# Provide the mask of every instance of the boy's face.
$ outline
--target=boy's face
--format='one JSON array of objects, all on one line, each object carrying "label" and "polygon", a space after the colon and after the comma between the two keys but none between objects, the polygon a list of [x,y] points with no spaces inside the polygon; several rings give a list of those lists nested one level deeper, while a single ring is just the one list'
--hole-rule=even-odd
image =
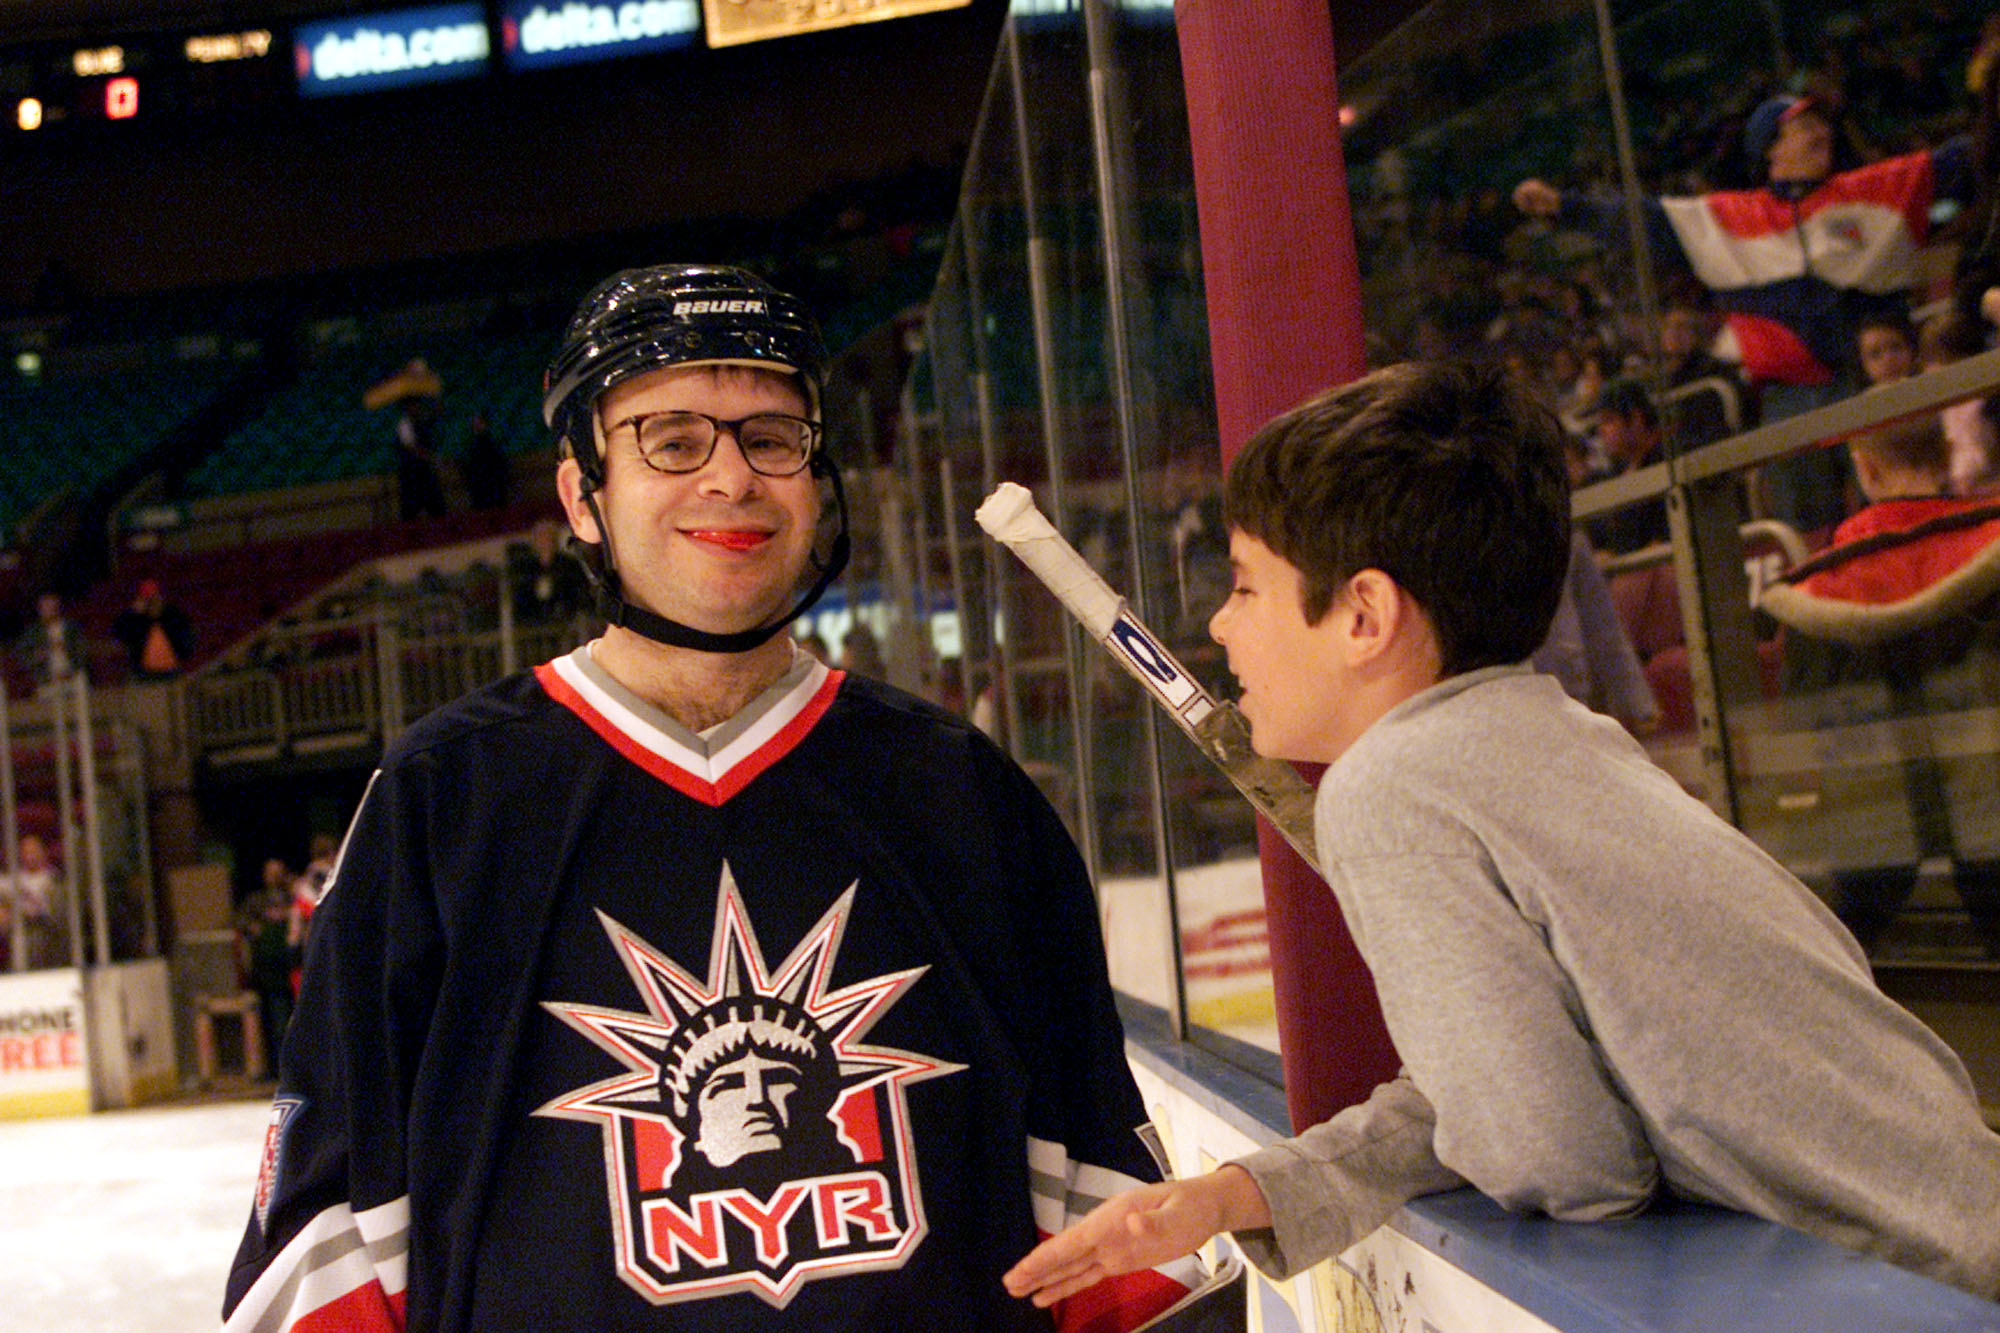
[{"label": "boy's face", "polygon": [[1916,371],[1916,352],[1910,342],[1894,329],[1870,325],[1859,334],[1859,355],[1864,374],[1869,384],[1876,385],[1907,377]]},{"label": "boy's face", "polygon": [[1262,756],[1331,763],[1352,739],[1342,706],[1350,699],[1336,625],[1339,617],[1331,612],[1314,625],[1306,622],[1302,601],[1303,578],[1299,570],[1257,539],[1238,531],[1231,533],[1232,591],[1210,622],[1210,635],[1226,649],[1229,668],[1241,686],[1239,705],[1251,728],[1253,745]]}]

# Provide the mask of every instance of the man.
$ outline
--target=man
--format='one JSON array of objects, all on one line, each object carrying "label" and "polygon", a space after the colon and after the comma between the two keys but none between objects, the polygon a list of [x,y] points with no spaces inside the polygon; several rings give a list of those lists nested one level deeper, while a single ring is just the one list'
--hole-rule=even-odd
[{"label": "man", "polygon": [[134,679],[165,679],[178,674],[185,666],[192,647],[193,631],[187,614],[178,606],[166,600],[159,582],[151,578],[139,581],[132,603],[114,618],[112,632],[127,649],[130,669]]},{"label": "man", "polygon": [[[1834,174],[1833,131],[1825,112],[1809,97],[1781,94],[1758,105],[1746,126],[1744,149],[1761,186],[1698,196],[1642,200],[1651,242],[1663,255],[1679,255],[1714,294],[1747,377],[1762,390],[1762,416],[1772,422],[1823,405],[1851,391],[1857,321],[1865,312],[1895,306],[1915,280],[1914,255],[1929,235],[1931,202],[1942,197],[1969,203],[1972,192],[1969,140],[1957,137],[1935,150],[1912,153]],[[1837,450],[1817,450],[1766,468],[1767,501],[1773,514],[1806,532],[1831,525],[1845,515],[1845,471]],[[1623,207],[1617,198],[1590,198],[1531,178],[1515,188],[1514,202],[1524,212],[1622,238]]]},{"label": "man", "polygon": [[[1617,476],[1663,460],[1663,440],[1658,411],[1644,385],[1636,379],[1624,378],[1611,382],[1600,397],[1597,421],[1597,446],[1608,467],[1607,476]],[[1590,521],[1587,528],[1593,548],[1607,554],[1626,554],[1670,538],[1664,502],[1651,499],[1621,508]]]},{"label": "man", "polygon": [[[822,348],[799,303],[735,269],[673,266],[621,273],[584,300],[546,378],[544,411],[562,446],[557,485],[574,535],[592,551],[610,627],[586,648],[473,695],[413,728],[383,758],[315,920],[301,1007],[285,1052],[255,1210],[227,1295],[228,1327],[464,1330],[1050,1328],[1049,1316],[1005,1296],[999,1275],[1021,1251],[1124,1181],[1157,1178],[1134,1131],[1144,1116],[1124,1058],[1087,879],[1058,819],[1020,771],[972,728],[887,687],[835,671],[794,649],[788,629],[845,561],[845,502],[821,440]],[[1186,1292],[1171,1273],[1151,1272],[1088,1292],[1052,1326],[1130,1327]]]}]

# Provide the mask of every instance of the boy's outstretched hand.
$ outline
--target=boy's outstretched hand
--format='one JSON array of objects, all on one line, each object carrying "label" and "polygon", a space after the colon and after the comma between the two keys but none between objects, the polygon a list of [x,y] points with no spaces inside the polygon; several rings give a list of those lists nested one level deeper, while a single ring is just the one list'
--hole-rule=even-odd
[{"label": "boy's outstretched hand", "polygon": [[1248,1173],[1233,1164],[1193,1179],[1141,1187],[1117,1196],[1096,1207],[1076,1225],[1040,1244],[1002,1278],[1011,1295],[1031,1298],[1037,1307],[1046,1307],[1109,1277],[1150,1268],[1191,1253],[1218,1232],[1269,1226],[1272,1219],[1263,1196]]}]

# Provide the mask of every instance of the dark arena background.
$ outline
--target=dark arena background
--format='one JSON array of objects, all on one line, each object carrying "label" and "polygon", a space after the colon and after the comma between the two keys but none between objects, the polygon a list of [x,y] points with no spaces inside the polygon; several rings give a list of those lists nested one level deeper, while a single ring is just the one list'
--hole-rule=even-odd
[{"label": "dark arena background", "polygon": [[[1536,0],[1523,4],[1271,0],[0,0],[0,872],[0,1325],[41,1329],[210,1327],[256,1179],[284,1010],[259,997],[297,880],[325,867],[386,745],[436,706],[584,643],[603,626],[562,535],[540,377],[578,297],[618,268],[673,260],[744,265],[812,306],[834,358],[824,416],[853,510],[853,564],[795,631],[808,650],[969,717],[1012,752],[1064,818],[1091,868],[1134,1070],[1178,1169],[1196,1172],[1354,1104],[1397,1068],[1372,987],[1326,886],[1029,573],[979,531],[972,511],[999,481],[1019,481],[1191,675],[1220,698],[1233,688],[1205,625],[1230,582],[1218,493],[1225,463],[1261,421],[1323,387],[1409,356],[1460,355],[1505,362],[1559,412],[1575,441],[1575,513],[1595,552],[1615,659],[1575,693],[1633,730],[1656,763],[1820,894],[1865,946],[1880,986],[1934,1029],[1966,1065],[1989,1124],[2000,1124],[2000,543],[1971,556],[1948,602],[1912,600],[1896,623],[1775,593],[1866,501],[1845,442],[1938,413],[1991,442],[2000,353],[1951,318],[1992,249],[2000,11],[1969,0]],[[1444,1194],[1310,1273],[1242,1288],[1251,1329],[1696,1329],[1728,1319],[1744,1328],[2000,1328],[1997,1308],[1748,1218],[1647,1216],[1601,1243]],[[1758,383],[1699,255],[1619,202],[1758,186],[1744,138],[1760,102],[1788,91],[1830,109],[1836,172],[1965,141],[1966,181],[1907,205],[1913,235],[1870,300],[1909,321],[1911,367],[1873,388],[1851,337],[1823,383]],[[1839,512],[1789,510],[1780,479],[1816,466]],[[398,455],[398,420],[415,415],[433,456]],[[1563,192],[1560,212],[1516,195],[1532,179]]]}]

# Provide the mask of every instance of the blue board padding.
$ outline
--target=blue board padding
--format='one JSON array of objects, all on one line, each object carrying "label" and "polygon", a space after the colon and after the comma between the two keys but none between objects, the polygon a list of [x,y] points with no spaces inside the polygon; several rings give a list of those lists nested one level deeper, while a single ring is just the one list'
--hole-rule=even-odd
[{"label": "blue board padding", "polygon": [[1573,1223],[1508,1212],[1476,1191],[1465,1190],[1415,1199],[1394,1219],[1394,1228],[1509,1300],[1566,1333],[1708,1333],[1718,1330],[1784,1330],[1788,1333],[2000,1333],[2000,1305],[1782,1226],[1727,1210],[1685,1203],[1665,1204],[1637,1218],[1617,1222]]}]

